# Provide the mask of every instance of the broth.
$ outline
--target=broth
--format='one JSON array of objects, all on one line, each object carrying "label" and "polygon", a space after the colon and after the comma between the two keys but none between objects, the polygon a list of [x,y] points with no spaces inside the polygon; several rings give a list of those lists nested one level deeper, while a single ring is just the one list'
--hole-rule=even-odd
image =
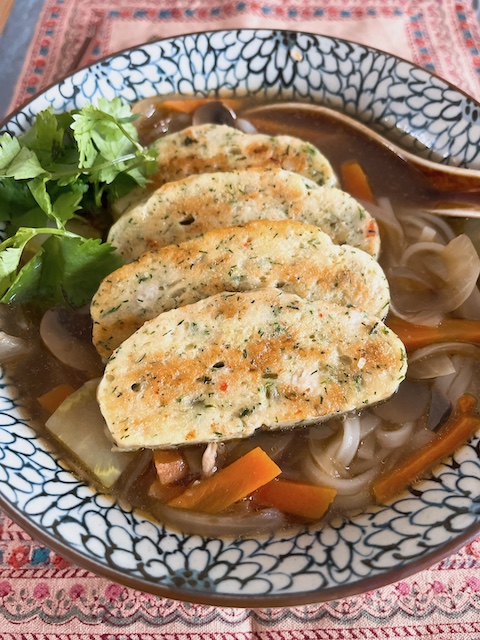
[{"label": "broth", "polygon": [[[215,463],[220,466],[228,464],[258,444],[278,462],[285,478],[322,482],[331,477],[331,484],[341,488],[329,515],[364,507],[371,500],[369,484],[383,466],[394,466],[400,458],[432,438],[432,431],[446,418],[455,400],[449,397],[449,388],[435,389],[436,379],[424,378],[404,382],[396,396],[377,409],[368,409],[369,418],[359,421],[356,415],[345,420],[333,419],[320,425],[273,433],[259,432],[247,440],[220,444]],[[374,193],[388,211],[420,210],[436,199],[445,200],[449,195],[436,193],[421,173],[383,147],[333,120],[313,112],[298,111],[294,108],[249,115],[250,102],[246,101],[237,111],[262,133],[292,135],[307,140],[317,146],[328,159],[339,176],[343,162],[357,160],[368,175]],[[136,459],[111,490],[114,495],[128,499],[131,503],[170,525],[195,533],[243,533],[251,530],[284,526],[296,522],[295,518],[262,509],[251,500],[244,500],[223,516],[196,516],[189,513],[183,517],[147,494],[155,475],[150,453],[139,452]],[[59,445],[43,426],[46,416],[35,399],[56,385],[66,382],[77,388],[92,377],[91,372],[78,371],[56,360],[42,342],[39,331],[39,318],[31,309],[5,308],[1,311],[3,331],[28,341],[27,355],[6,364],[7,374],[15,383],[42,435],[57,449]],[[468,369],[470,375],[456,385],[461,391],[479,392],[476,354],[464,356],[451,349],[450,360],[455,371]],[[379,220],[383,248],[380,261],[388,276],[394,270],[389,256],[397,250],[389,225]],[[191,469],[201,469],[204,445],[184,447]],[[463,230],[464,222],[452,220],[439,226],[441,233],[454,236]],[[83,347],[95,352],[90,340],[91,330],[89,317],[84,315]],[[478,299],[470,299],[470,307],[463,310],[463,316],[480,318]],[[64,452],[72,467],[81,475],[87,475],[89,481],[98,484],[76,460]],[[360,446],[351,459],[346,446],[347,439],[359,441]],[[478,224],[471,221],[466,225],[472,238],[478,236]],[[371,458],[379,455],[386,458],[371,472]],[[364,476],[366,481],[351,482],[351,489],[343,489],[351,479]],[[312,462],[312,455],[319,450],[321,462]],[[420,399],[416,408],[411,406],[412,396]],[[405,275],[392,289],[404,286]],[[346,460],[343,471],[337,459]],[[180,124],[185,127],[188,123],[183,115]],[[102,361],[96,355],[99,372]],[[369,211],[375,216],[379,208]],[[380,426],[381,433],[372,438]],[[452,385],[456,378],[451,373]]]}]

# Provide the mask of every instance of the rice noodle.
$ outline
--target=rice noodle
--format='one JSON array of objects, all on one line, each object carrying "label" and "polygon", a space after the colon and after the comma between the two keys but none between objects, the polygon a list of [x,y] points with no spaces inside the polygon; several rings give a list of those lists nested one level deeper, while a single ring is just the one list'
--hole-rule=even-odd
[{"label": "rice noodle", "polygon": [[320,486],[328,486],[337,490],[338,494],[343,495],[354,495],[367,489],[370,484],[379,472],[381,467],[379,462],[372,468],[354,477],[334,477],[322,471],[316,464],[312,457],[306,460],[303,469],[307,477],[311,482]]},{"label": "rice noodle", "polygon": [[329,441],[316,438],[309,439],[309,450],[311,455],[322,469],[331,476],[338,476],[344,474],[346,470],[357,453],[360,442],[361,429],[360,424],[360,419],[356,416],[347,416],[339,425],[336,431]]},{"label": "rice noodle", "polygon": [[360,443],[360,419],[356,415],[351,417],[345,417],[343,424],[343,437],[336,454],[336,458],[338,463],[346,467],[348,467],[356,454]]},{"label": "rice noodle", "polygon": [[386,449],[396,449],[404,446],[410,436],[415,425],[415,422],[407,422],[394,429],[380,429],[377,434],[377,440],[382,447]]}]

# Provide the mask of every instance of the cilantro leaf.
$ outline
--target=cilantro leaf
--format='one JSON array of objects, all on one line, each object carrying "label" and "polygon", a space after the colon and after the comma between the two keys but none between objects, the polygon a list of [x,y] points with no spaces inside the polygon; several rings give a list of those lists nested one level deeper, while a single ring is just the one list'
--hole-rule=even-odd
[{"label": "cilantro leaf", "polygon": [[[43,309],[59,305],[82,306],[90,300],[103,278],[121,265],[121,258],[113,252],[112,246],[99,240],[87,239],[74,234],[65,233],[60,235],[51,235],[44,242],[40,251],[21,268],[17,271],[18,266],[15,262],[21,249],[9,248],[0,253],[0,264],[6,263],[5,275],[0,282],[5,283],[7,278],[11,280],[7,291],[0,289],[2,293],[1,302],[32,303]],[[24,237],[32,235],[24,232]],[[15,255],[10,256],[10,252],[15,252]]]},{"label": "cilantro leaf", "polygon": [[109,184],[121,173],[129,173],[138,184],[145,184],[144,175],[137,170],[139,165],[150,164],[149,169],[156,169],[156,164],[152,165],[155,158],[153,150],[146,150],[138,143],[136,130],[132,123],[133,117],[129,108],[117,98],[111,101],[100,99],[97,107],[88,104],[78,113],[74,114],[72,128],[79,151],[79,164],[81,168],[90,167],[97,171],[90,177],[100,182]]},{"label": "cilantro leaf", "polygon": [[51,107],[40,112],[29,131],[16,138],[8,133],[0,134],[0,218],[9,237],[0,244],[0,302],[32,302],[44,307],[57,304],[82,305],[93,295],[103,277],[119,266],[121,261],[110,245],[74,234],[67,230],[69,221],[85,216],[83,228],[107,228],[102,213],[102,204],[126,193],[136,185],[144,186],[149,175],[158,169],[154,151],[139,144],[130,107],[117,98],[111,101],[101,98],[96,106],[87,103],[82,109],[56,115]]},{"label": "cilantro leaf", "polygon": [[25,147],[20,146],[19,141],[11,137],[9,133],[4,133],[0,138],[0,178],[14,178],[17,180],[33,178],[45,172],[38,159],[35,152]]}]

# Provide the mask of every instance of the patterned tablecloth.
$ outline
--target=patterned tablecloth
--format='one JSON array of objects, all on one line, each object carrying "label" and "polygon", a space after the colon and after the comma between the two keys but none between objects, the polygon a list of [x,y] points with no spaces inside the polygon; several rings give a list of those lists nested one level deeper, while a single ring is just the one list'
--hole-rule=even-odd
[{"label": "patterned tablecloth", "polygon": [[[245,610],[180,603],[125,588],[75,566],[32,539],[5,515],[0,514],[0,639],[61,639],[144,640],[152,638],[253,638],[386,639],[391,638],[480,639],[480,538],[426,571],[392,585],[351,598],[315,605],[289,608]],[[292,28],[342,37],[380,48],[408,59],[449,80],[480,100],[480,11],[477,0],[245,0],[42,0],[35,0],[43,6],[12,95],[11,108],[19,105],[77,65],[84,65],[114,51],[159,37],[208,29],[236,27],[269,27]],[[15,0],[21,5],[27,0]]]}]

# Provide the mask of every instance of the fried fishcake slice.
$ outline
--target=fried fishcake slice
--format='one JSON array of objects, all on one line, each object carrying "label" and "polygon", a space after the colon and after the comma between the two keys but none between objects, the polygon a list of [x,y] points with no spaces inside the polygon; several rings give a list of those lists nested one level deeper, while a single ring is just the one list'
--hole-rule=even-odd
[{"label": "fried fishcake slice", "polygon": [[273,430],[312,423],[378,402],[393,394],[406,373],[405,349],[399,338],[377,318],[359,310],[321,301],[310,301],[274,287],[251,292],[217,294],[193,304],[166,312],[147,322],[120,346],[109,359],[97,393],[100,408],[115,442],[123,449],[167,447],[248,437],[261,427]]},{"label": "fried fishcake slice", "polygon": [[[256,133],[245,133],[235,128],[219,124],[204,124],[189,127],[180,131],[162,136],[151,145],[156,148],[159,169],[151,178],[154,186],[158,187],[168,182],[175,181],[194,174],[247,169],[253,167],[267,169],[283,168],[300,174],[320,185],[335,186],[337,180],[332,167],[327,159],[313,144],[295,137],[286,135],[268,135]],[[113,207],[116,218],[123,212],[126,207],[142,197],[142,189],[135,189],[128,195],[116,202]]]},{"label": "fried fishcake slice", "polygon": [[357,201],[344,191],[331,187],[320,187],[303,176],[280,169],[266,171],[253,169],[242,171],[207,173],[168,183],[131,208],[112,225],[108,238],[127,263],[137,258],[145,251],[171,244],[176,244],[198,236],[213,228],[230,226],[243,223],[256,219],[294,219],[318,226],[337,244],[348,244],[361,249],[377,258],[380,248],[380,237],[376,221]]},{"label": "fried fishcake slice", "polygon": [[361,308],[381,318],[387,314],[389,301],[389,288],[384,272],[374,258],[365,252],[347,245],[334,245],[329,236],[315,226],[292,220],[256,220],[243,225],[214,229],[195,239],[144,253],[139,259],[118,269],[103,280],[92,301],[93,341],[100,354],[106,357],[146,321],[167,310],[195,302],[203,298],[225,291],[243,291],[274,286],[309,299],[318,299]]}]

